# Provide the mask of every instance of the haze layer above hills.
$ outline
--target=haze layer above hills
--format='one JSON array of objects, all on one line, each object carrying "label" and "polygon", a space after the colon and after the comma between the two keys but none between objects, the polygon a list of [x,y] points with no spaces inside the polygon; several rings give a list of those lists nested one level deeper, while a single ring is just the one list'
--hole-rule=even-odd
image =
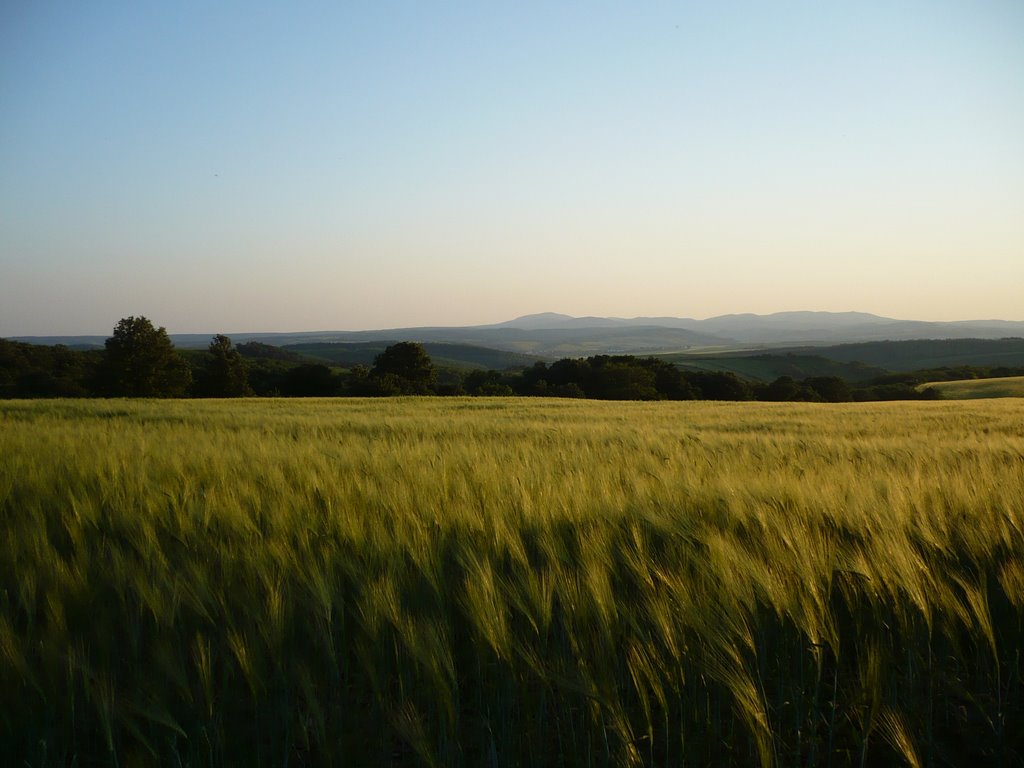
[{"label": "haze layer above hills", "polygon": [[[888,340],[935,339],[993,339],[1024,336],[1024,321],[978,320],[935,322],[900,320],[856,312],[783,312],[769,315],[731,314],[702,320],[670,317],[576,317],[554,313],[533,314],[496,324],[475,326],[398,328],[360,331],[323,331],[288,333],[230,333],[235,342],[259,341],[280,346],[291,344],[394,341],[403,340],[466,344],[546,357],[555,357],[609,353],[639,354],[679,351],[717,350],[804,345],[812,346]],[[17,337],[13,340],[42,344],[63,344],[79,347],[103,345],[105,336],[49,336],[45,337]],[[216,329],[209,334],[171,334],[175,344],[183,348],[205,348]]]}]

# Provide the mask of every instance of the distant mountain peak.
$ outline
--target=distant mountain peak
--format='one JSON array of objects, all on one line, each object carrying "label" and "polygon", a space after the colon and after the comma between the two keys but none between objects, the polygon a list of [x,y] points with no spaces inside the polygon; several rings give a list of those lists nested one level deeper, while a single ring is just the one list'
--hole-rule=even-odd
[{"label": "distant mountain peak", "polygon": [[618,318],[592,317],[576,317],[566,314],[550,312],[525,315],[512,320],[487,326],[493,328],[516,328],[524,330],[537,330],[546,329],[551,330],[581,328],[617,327],[629,322]]},{"label": "distant mountain peak", "polygon": [[524,323],[531,323],[551,321],[563,321],[577,319],[567,314],[552,312],[543,312],[524,315],[518,317],[513,320],[507,322],[507,324]]}]

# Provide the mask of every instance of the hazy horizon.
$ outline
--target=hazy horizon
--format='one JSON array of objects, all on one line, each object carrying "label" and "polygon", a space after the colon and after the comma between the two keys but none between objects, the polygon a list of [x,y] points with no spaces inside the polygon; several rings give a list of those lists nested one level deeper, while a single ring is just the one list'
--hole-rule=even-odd
[{"label": "hazy horizon", "polygon": [[298,4],[266,9],[232,1],[214,6],[188,1],[167,6],[30,3],[0,10],[0,336],[105,335],[122,316],[143,314],[172,333],[347,330],[488,324],[548,311],[580,316],[708,318],[725,314],[855,310],[910,321],[1024,319],[1024,5],[1006,0],[825,5],[807,2],[594,6],[582,3],[517,5],[381,3],[366,7]]},{"label": "hazy horizon", "polygon": [[[278,328],[254,327],[250,328],[179,330],[172,327],[165,328],[172,335],[198,335],[222,333],[226,335],[267,334],[288,334],[377,331],[423,328],[436,328],[483,327],[511,322],[518,319],[550,314],[575,319],[591,318],[626,321],[649,318],[653,321],[662,318],[668,318],[701,322],[722,317],[741,316],[755,314],[761,318],[781,314],[870,314],[881,319],[897,322],[1011,322],[1024,322],[1005,318],[978,317],[949,320],[929,320],[920,318],[880,316],[853,310],[782,310],[774,313],[753,313],[739,312],[705,317],[654,315],[619,316],[586,314],[574,315],[553,311],[523,314],[492,321],[455,324],[429,323],[417,326],[397,325],[368,327]],[[91,332],[32,334],[8,334],[12,338],[47,338],[76,336],[89,337],[109,336],[111,330]],[[158,319],[146,316],[157,326],[163,325]],[[142,316],[146,313],[134,313]]]}]

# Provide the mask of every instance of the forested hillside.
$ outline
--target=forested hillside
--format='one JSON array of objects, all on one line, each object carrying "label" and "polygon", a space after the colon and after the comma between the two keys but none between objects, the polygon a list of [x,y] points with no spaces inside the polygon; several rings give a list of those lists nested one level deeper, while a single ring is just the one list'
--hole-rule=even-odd
[{"label": "forested hillside", "polygon": [[[166,332],[142,316],[120,320],[101,350],[77,350],[0,340],[0,397],[93,397],[383,396],[404,394],[553,396],[614,400],[745,400],[830,402],[936,398],[937,390],[919,386],[927,382],[1024,375],[1024,340],[896,342],[826,348],[820,354],[672,355],[641,357],[627,354],[566,357],[549,362],[527,355],[462,344],[402,342],[306,343],[279,347],[261,342],[248,342],[235,346],[229,336],[215,335],[204,350],[177,350]],[[914,360],[968,359],[990,363],[909,370],[899,352]],[[864,362],[856,356],[886,361],[888,368]],[[1020,347],[1020,368],[998,363],[1016,359]]]}]

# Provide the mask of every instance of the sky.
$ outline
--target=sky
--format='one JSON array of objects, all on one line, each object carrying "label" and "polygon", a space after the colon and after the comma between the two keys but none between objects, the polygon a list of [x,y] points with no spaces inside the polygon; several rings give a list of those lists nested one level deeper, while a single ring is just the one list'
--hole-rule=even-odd
[{"label": "sky", "polygon": [[0,336],[107,334],[120,317],[142,314],[174,333],[340,330],[491,323],[545,310],[575,315],[708,317],[727,313],[799,310],[856,311],[920,320],[1024,319],[1024,4],[1018,0],[865,0],[861,2],[458,2],[286,3],[9,0],[0,4]]}]

